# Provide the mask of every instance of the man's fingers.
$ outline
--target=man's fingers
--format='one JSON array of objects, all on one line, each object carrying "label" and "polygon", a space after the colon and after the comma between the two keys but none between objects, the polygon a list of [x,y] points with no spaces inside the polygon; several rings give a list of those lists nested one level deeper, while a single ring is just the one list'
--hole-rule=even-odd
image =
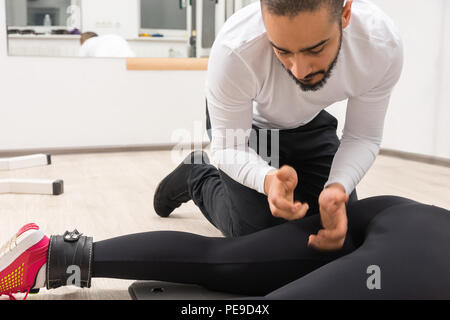
[{"label": "man's fingers", "polygon": [[273,206],[279,210],[282,211],[291,213],[291,214],[295,212],[295,207],[293,203],[284,198],[280,197],[277,197],[272,200],[272,202]]},{"label": "man's fingers", "polygon": [[309,205],[307,203],[301,204],[303,203],[297,203],[296,206],[300,209],[297,212],[297,217],[299,218],[303,218],[305,216],[309,209]]},{"label": "man's fingers", "polygon": [[306,204],[303,204],[299,202],[298,202],[294,204],[293,204],[291,209],[289,213],[286,215],[285,219],[290,221],[300,219],[304,217],[309,209],[309,205],[305,203]]},{"label": "man's fingers", "polygon": [[319,231],[317,234],[326,239],[330,239],[331,241],[335,241],[345,237],[346,234],[348,230],[347,218],[346,217],[342,217],[330,225],[328,225],[328,228],[324,225],[325,228]]},{"label": "man's fingers", "polygon": [[294,215],[291,210],[283,210],[275,206],[271,203],[269,203],[270,209],[273,216],[277,218],[282,218],[288,220],[293,220],[293,215]]},{"label": "man's fingers", "polygon": [[277,217],[283,218],[287,220],[296,220],[304,217],[309,209],[309,205],[298,202],[294,204],[287,200],[283,198],[279,197],[269,201],[271,205],[271,211],[274,216]]},{"label": "man's fingers", "polygon": [[308,246],[312,247],[320,251],[333,251],[340,250],[343,246],[345,240],[345,236],[343,239],[337,240],[332,240],[321,235],[319,235],[320,231],[319,231],[318,235],[310,235],[308,243]]},{"label": "man's fingers", "polygon": [[318,236],[324,239],[326,239],[334,242],[335,241],[340,240],[345,237],[346,233],[347,232],[343,229],[339,229],[338,228],[331,230],[323,229],[318,232]]},{"label": "man's fingers", "polygon": [[312,246],[313,248],[317,243],[317,239],[316,241],[317,236],[313,235],[310,235],[308,239],[308,246]]},{"label": "man's fingers", "polygon": [[329,241],[317,235],[310,235],[308,243],[308,246],[311,247],[315,248],[316,250],[323,251],[327,251],[332,250],[331,245],[330,247]]},{"label": "man's fingers", "polygon": [[308,246],[311,246],[319,250],[337,250],[341,249],[344,243],[346,236],[347,228],[345,223],[340,223],[337,228],[331,230],[327,229],[321,229],[316,235],[312,235],[309,237]]}]

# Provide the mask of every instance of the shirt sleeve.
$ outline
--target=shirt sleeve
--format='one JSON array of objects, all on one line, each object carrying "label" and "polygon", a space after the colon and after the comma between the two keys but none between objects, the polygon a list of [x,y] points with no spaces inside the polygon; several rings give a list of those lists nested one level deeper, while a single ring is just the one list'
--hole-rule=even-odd
[{"label": "shirt sleeve", "polygon": [[384,125],[386,115],[392,91],[400,77],[403,66],[403,48],[401,43],[394,48],[389,48],[391,53],[389,57],[390,64],[381,80],[378,84],[366,93],[356,97],[351,97],[348,102],[345,124],[340,146],[334,158],[329,178],[325,186],[326,187],[334,183],[339,183],[344,186],[347,194],[350,194],[368,171],[373,164],[379,153],[383,135]]},{"label": "shirt sleeve", "polygon": [[249,149],[248,143],[252,128],[253,116],[253,100],[256,95],[259,86],[255,75],[240,56],[225,45],[218,45],[213,48],[210,55],[206,89],[206,94],[211,124],[211,154],[213,162],[224,172],[236,181],[252,189],[264,194],[264,183],[266,174],[271,170],[276,168],[272,167],[250,147]]}]

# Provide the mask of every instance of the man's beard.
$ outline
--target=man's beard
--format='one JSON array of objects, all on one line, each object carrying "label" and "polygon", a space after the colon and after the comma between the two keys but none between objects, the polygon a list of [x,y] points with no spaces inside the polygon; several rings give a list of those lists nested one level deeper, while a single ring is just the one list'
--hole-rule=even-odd
[{"label": "man's beard", "polygon": [[307,84],[303,83],[293,75],[293,73],[289,70],[282,64],[284,68],[301,89],[301,90],[306,92],[309,91],[317,91],[324,87],[331,75],[338,61],[341,49],[343,37],[343,32],[341,27],[339,46],[337,54],[333,61],[330,65],[327,71],[323,70],[309,74],[305,79],[314,77],[312,76],[323,74],[323,78],[319,82],[312,84]]}]

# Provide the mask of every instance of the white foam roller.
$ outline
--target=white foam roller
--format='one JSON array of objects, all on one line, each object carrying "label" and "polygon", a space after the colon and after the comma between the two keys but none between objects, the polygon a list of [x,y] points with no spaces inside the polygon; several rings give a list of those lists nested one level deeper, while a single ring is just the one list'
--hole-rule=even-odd
[{"label": "white foam roller", "polygon": [[32,194],[53,195],[61,195],[64,191],[64,185],[62,180],[36,179],[5,179],[0,181],[0,193]]},{"label": "white foam roller", "polygon": [[45,166],[51,164],[51,156],[46,154],[37,154],[35,155],[23,156],[19,157],[7,158],[0,159],[0,170],[10,170],[26,168],[41,166]]}]

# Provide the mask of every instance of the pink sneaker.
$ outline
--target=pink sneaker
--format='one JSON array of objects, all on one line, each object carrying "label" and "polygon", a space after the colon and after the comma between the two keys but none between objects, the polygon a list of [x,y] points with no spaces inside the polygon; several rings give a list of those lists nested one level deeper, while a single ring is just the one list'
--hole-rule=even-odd
[{"label": "pink sneaker", "polygon": [[0,248],[0,295],[8,295],[11,300],[15,300],[13,294],[20,293],[26,293],[25,300],[34,286],[37,274],[42,266],[46,263],[49,240],[36,224],[31,223],[24,226],[7,242]]}]

